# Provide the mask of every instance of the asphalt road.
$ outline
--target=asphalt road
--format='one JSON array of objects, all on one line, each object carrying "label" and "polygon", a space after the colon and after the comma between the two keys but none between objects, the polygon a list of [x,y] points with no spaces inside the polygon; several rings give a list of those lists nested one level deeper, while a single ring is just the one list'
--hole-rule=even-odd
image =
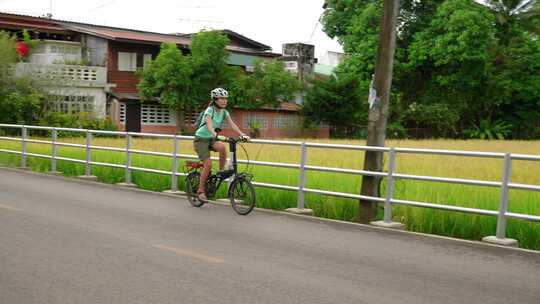
[{"label": "asphalt road", "polygon": [[58,177],[0,169],[0,304],[49,303],[273,303],[499,303],[540,303],[540,254],[524,251],[347,224],[332,223],[254,210],[249,216],[237,216],[229,206],[213,204],[194,209],[184,198],[162,195]]}]

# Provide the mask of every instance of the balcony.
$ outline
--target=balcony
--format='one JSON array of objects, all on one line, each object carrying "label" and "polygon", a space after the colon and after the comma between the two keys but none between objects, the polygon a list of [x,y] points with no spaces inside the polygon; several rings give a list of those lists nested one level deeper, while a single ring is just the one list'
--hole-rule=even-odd
[{"label": "balcony", "polygon": [[29,76],[38,81],[44,82],[45,86],[51,81],[51,85],[60,86],[71,86],[94,87],[106,87],[111,85],[107,83],[107,72],[105,67],[93,66],[54,64],[22,63],[17,63],[14,68],[16,76]]}]

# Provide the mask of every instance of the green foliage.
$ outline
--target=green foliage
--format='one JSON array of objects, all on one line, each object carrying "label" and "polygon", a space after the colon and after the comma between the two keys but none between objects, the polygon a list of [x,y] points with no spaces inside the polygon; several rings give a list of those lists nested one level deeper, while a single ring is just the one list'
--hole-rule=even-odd
[{"label": "green foliage", "polygon": [[[503,136],[513,138],[533,138],[538,135],[536,130],[540,124],[540,50],[537,35],[539,27],[539,5],[537,1],[488,1],[480,3],[469,0],[428,0],[424,1],[404,0],[401,5],[394,73],[392,85],[389,125],[393,122],[407,129],[411,128],[429,130],[428,136],[439,137],[461,137],[464,129],[472,129],[484,119],[505,121],[512,126],[511,132]],[[360,99],[366,100],[375,62],[381,13],[381,1],[326,0],[327,7],[323,19],[324,29],[329,36],[338,38],[349,58],[338,67],[338,73],[348,74],[358,79]]]},{"label": "green foliage", "polygon": [[291,100],[294,94],[300,87],[297,78],[284,70],[282,62],[270,62],[256,61],[254,73],[246,74],[238,69],[227,65],[229,53],[225,48],[229,42],[228,38],[220,31],[202,31],[193,37],[190,53],[184,56],[175,44],[163,44],[157,58],[149,63],[139,74],[141,78],[138,88],[142,96],[146,99],[158,97],[160,103],[181,111],[198,108],[210,98],[209,93],[215,87],[226,87],[230,92],[229,104],[248,108],[256,108],[264,105],[278,106],[282,100]]},{"label": "green foliage", "polygon": [[250,135],[250,136],[254,138],[258,138],[260,135],[260,131],[262,127],[261,123],[258,121],[251,121],[250,123],[249,121]]},{"label": "green foliage", "polygon": [[4,123],[21,124],[32,124],[39,120],[41,114],[42,116],[44,105],[43,94],[33,86],[29,80],[24,78],[17,78],[2,83],[0,89],[0,122]]},{"label": "green foliage", "polygon": [[410,121],[414,121],[417,125],[421,125],[434,130],[438,134],[444,137],[451,137],[456,135],[455,125],[459,119],[459,114],[457,110],[444,103],[422,104],[412,103],[407,110],[404,116]]},{"label": "green foliage", "polygon": [[89,66],[91,65],[91,61],[88,59],[81,59],[79,60],[57,60],[53,61],[53,64],[57,64],[74,65],[85,66]]},{"label": "green foliage", "polygon": [[306,123],[328,123],[332,128],[332,135],[338,137],[354,137],[358,132],[358,130],[367,124],[367,104],[359,98],[359,83],[357,79],[350,74],[343,74],[339,76],[333,75],[326,79],[315,79],[311,81],[311,86],[306,93],[306,100],[301,111],[302,115],[306,117]]},{"label": "green foliage", "polygon": [[0,31],[0,66],[2,74],[1,75],[3,80],[6,76],[8,65],[17,62],[18,58],[18,55],[16,51],[16,37],[10,35],[4,31]]},{"label": "green foliage", "polygon": [[140,72],[141,80],[138,86],[139,91],[144,99],[150,99],[155,97],[159,97],[160,103],[176,109],[184,109],[194,105],[194,100],[193,96],[196,89],[196,84],[192,82],[193,71],[193,67],[188,57],[183,55],[174,43],[163,43],[159,54],[155,60],[148,62],[147,66]]},{"label": "green foliage", "polygon": [[386,134],[388,138],[398,139],[407,138],[407,130],[402,126],[400,122],[394,121],[387,125],[387,130]]},{"label": "green foliage", "polygon": [[13,66],[18,60],[18,55],[16,52],[16,38],[5,32],[0,32],[0,122],[4,123],[21,124],[32,124],[39,120],[42,114],[45,103],[43,99],[43,94],[28,78],[16,77],[13,76]]},{"label": "green foliage", "polygon": [[497,26],[500,28],[501,38],[506,40],[512,32],[510,28],[517,23],[524,29],[532,33],[539,34],[540,5],[536,0],[504,0],[500,1],[486,0],[484,4],[493,11],[497,21]]},{"label": "green foliage", "polygon": [[226,87],[227,85],[234,76],[234,69],[227,64],[229,54],[225,47],[229,44],[229,40],[226,35],[219,31],[202,31],[193,36],[192,44],[190,48],[191,52],[192,80],[194,90],[192,98],[198,102],[209,99],[209,92],[216,87]]},{"label": "green foliage", "polygon": [[300,88],[300,84],[297,78],[292,74],[284,70],[283,62],[279,61],[273,61],[267,62],[260,60],[255,62],[254,72],[249,74],[242,73],[238,73],[236,78],[232,80],[229,87],[231,92],[231,96],[230,101],[232,105],[236,105],[245,108],[257,108],[263,106],[269,106],[278,107],[281,101],[287,100],[289,101],[293,99],[294,95]]},{"label": "green foliage", "polygon": [[[62,113],[51,111],[49,111],[47,115],[39,121],[40,125],[55,127],[98,130],[111,131],[117,131],[117,126],[112,122],[110,118],[104,118],[98,119],[93,117],[88,113],[84,112],[76,113]],[[84,133],[79,132],[59,131],[57,136],[64,137],[75,137],[84,136]],[[104,135],[94,135],[99,137]]]},{"label": "green foliage", "polygon": [[512,125],[504,121],[499,120],[492,122],[488,119],[484,119],[480,121],[478,126],[474,124],[473,128],[464,130],[464,134],[470,138],[481,139],[485,139],[492,140],[497,139],[502,140],[506,138],[511,132]]},{"label": "green foliage", "polygon": [[190,49],[192,54],[184,55],[174,43],[166,43],[162,44],[160,52],[156,59],[150,62],[140,73],[142,79],[137,88],[145,99],[159,97],[160,103],[179,110],[195,108],[204,100],[208,100],[210,90],[216,87],[225,85],[232,76],[232,69],[227,66],[228,53],[225,48],[229,40],[225,35],[218,31],[204,31],[194,35]]}]

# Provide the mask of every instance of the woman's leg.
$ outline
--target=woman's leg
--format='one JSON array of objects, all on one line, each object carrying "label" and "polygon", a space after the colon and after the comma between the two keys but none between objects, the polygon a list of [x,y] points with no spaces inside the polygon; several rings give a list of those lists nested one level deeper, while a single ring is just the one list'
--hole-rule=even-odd
[{"label": "woman's leg", "polygon": [[227,156],[227,153],[225,144],[222,142],[215,142],[213,145],[213,149],[219,153],[219,165],[220,171],[224,169],[225,164]]},{"label": "woman's leg", "polygon": [[212,166],[212,162],[210,158],[207,158],[203,160],[203,162],[204,166],[200,176],[200,180],[199,184],[198,193],[204,193],[204,187]]}]

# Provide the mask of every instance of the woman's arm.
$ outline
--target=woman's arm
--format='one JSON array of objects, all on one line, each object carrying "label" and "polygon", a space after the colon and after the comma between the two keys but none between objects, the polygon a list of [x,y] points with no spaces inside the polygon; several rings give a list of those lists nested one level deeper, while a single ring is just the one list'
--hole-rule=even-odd
[{"label": "woman's arm", "polygon": [[210,115],[206,115],[205,117],[206,121],[206,126],[210,133],[215,137],[217,136],[217,134],[214,129],[212,123],[212,119]]},{"label": "woman's arm", "polygon": [[240,136],[245,135],[234,122],[229,114],[228,116],[227,114],[227,122],[229,126],[231,126],[232,129],[240,135]]}]

